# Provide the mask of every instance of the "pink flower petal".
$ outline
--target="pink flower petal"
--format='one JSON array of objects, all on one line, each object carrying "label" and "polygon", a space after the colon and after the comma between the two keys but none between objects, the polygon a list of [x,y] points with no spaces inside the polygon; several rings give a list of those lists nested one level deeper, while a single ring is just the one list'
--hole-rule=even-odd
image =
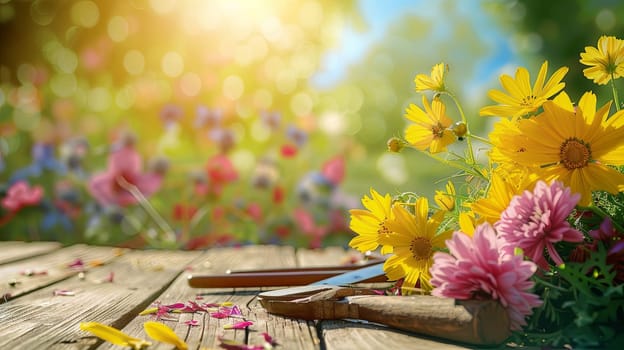
[{"label": "pink flower petal", "polygon": [[60,289],[62,290],[54,290],[53,293],[54,296],[74,296],[75,294],[75,292],[70,290]]},{"label": "pink flower petal", "polygon": [[185,308],[185,304],[183,303],[173,303],[175,304],[163,305],[163,306],[168,308],[171,309],[181,309]]},{"label": "pink flower petal", "polygon": [[219,311],[221,312],[216,312],[210,313],[211,318],[222,319],[229,317],[229,315],[230,314]]},{"label": "pink flower petal", "polygon": [[227,324],[222,327],[225,329],[245,329],[250,326],[253,325],[253,322],[249,321],[241,321],[243,322],[239,322],[231,324]]},{"label": "pink flower petal", "polygon": [[497,234],[488,222],[477,227],[472,238],[461,232],[455,232],[452,237],[447,243],[451,254],[440,252],[434,254],[434,262],[430,272],[432,277],[430,282],[434,287],[432,295],[457,299],[486,298],[497,300],[507,309],[511,323],[510,328],[517,331],[526,324],[525,317],[531,314],[531,309],[542,304],[538,296],[527,291],[533,287],[533,283],[530,279],[537,268],[534,262],[524,260],[521,256],[509,255],[501,248],[505,242],[497,239]]},{"label": "pink flower petal", "polygon": [[111,271],[108,276],[104,279],[103,278],[103,282],[113,283],[114,277],[114,273],[115,272]]},{"label": "pink flower petal", "polygon": [[80,269],[84,268],[85,265],[82,259],[78,258],[72,262],[67,265],[70,268]]},{"label": "pink flower petal", "polygon": [[27,276],[36,276],[47,275],[48,273],[48,271],[43,269],[25,269],[27,270],[20,271],[20,275]]}]

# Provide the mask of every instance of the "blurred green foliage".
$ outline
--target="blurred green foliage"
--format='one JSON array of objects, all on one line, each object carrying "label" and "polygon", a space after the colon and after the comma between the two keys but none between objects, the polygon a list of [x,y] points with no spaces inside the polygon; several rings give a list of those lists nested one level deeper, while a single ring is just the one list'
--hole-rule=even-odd
[{"label": "blurred green foliage", "polygon": [[553,70],[561,66],[569,67],[571,73],[565,77],[566,90],[572,99],[577,100],[585,91],[592,91],[603,97],[599,104],[605,103],[610,95],[610,85],[598,86],[594,84],[581,73],[585,67],[579,63],[580,53],[588,46],[596,46],[599,36],[608,35],[619,37],[624,30],[624,3],[617,0],[553,0],[549,1],[533,0],[507,0],[490,4],[493,11],[501,14],[497,17],[500,21],[501,27],[510,32],[510,39],[521,56],[533,66],[536,66],[544,60],[548,60]]}]

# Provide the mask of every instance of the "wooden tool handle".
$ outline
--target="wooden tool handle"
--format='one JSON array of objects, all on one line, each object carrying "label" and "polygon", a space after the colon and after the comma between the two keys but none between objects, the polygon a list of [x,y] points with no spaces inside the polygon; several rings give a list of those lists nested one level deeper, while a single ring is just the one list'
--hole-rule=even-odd
[{"label": "wooden tool handle", "polygon": [[387,325],[399,329],[446,339],[478,345],[494,345],[501,344],[510,334],[508,313],[497,301],[457,301],[453,299],[424,296],[356,296],[345,298],[347,318],[361,319]]}]

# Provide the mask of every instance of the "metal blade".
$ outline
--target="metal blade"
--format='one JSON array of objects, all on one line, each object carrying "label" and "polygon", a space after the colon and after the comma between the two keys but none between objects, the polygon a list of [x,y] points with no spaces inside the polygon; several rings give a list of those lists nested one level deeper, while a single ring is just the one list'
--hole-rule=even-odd
[{"label": "metal blade", "polygon": [[347,272],[318,281],[311,284],[312,285],[331,285],[338,286],[351,284],[356,283],[369,282],[366,280],[373,279],[376,277],[384,274],[383,266],[384,262]]}]

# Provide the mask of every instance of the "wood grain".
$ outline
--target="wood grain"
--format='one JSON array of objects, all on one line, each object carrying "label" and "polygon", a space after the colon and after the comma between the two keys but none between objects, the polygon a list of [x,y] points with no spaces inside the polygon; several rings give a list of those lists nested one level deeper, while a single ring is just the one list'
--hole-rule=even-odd
[{"label": "wood grain", "polygon": [[473,349],[464,345],[459,345],[421,336],[414,336],[414,334],[400,331],[395,329],[387,328],[376,325],[357,322],[339,321],[322,321],[321,328],[326,350],[374,349],[416,349],[439,350],[460,350]]},{"label": "wood grain", "polygon": [[[107,263],[119,256],[123,251],[116,248],[106,247],[98,247],[82,245],[76,245],[53,251],[47,254],[0,265],[0,304],[12,299],[74,276],[82,272]],[[69,266],[79,261],[84,263],[82,268]]]},{"label": "wood grain", "polygon": [[[0,304],[0,349],[51,349],[55,350],[100,349],[121,349],[78,329],[80,322],[95,321],[114,326],[133,336],[147,339],[142,324],[153,316],[139,316],[140,312],[158,300],[165,304],[192,300],[207,303],[229,301],[241,308],[244,319],[255,322],[246,330],[223,330],[223,324],[232,323],[232,319],[215,319],[204,313],[187,313],[171,315],[173,320],[164,321],[195,350],[219,348],[219,335],[248,344],[263,344],[261,333],[267,332],[280,344],[278,349],[332,350],[339,349],[418,349],[449,350],[470,349],[466,346],[418,335],[371,323],[365,324],[346,321],[308,321],[268,314],[257,299],[257,293],[275,288],[243,288],[197,289],[188,287],[187,275],[195,272],[220,274],[230,269],[246,270],[303,266],[322,266],[335,265],[349,260],[353,252],[339,247],[310,250],[276,246],[254,246],[209,249],[203,252],[165,251],[127,251],[123,254],[109,247],[94,247],[78,245],[54,250],[44,254],[0,264],[0,292],[12,287],[13,299]],[[79,257],[88,264],[83,277],[66,265]],[[23,277],[19,271],[43,267],[49,271],[47,275]],[[173,349],[171,345],[154,342],[150,349]],[[54,295],[53,291],[63,289],[74,292],[73,296]],[[183,322],[196,318],[201,324],[197,327],[190,327]],[[8,282],[17,277],[23,278],[19,286],[9,287]],[[112,272],[113,282],[105,282]],[[92,266],[87,263],[100,261]]]},{"label": "wood grain", "polygon": [[[89,272],[84,279],[74,276],[29,294],[0,305],[0,349],[43,349],[54,348],[89,349],[101,342],[78,329],[80,322],[94,321],[118,327],[123,327],[165,290],[171,283],[198,254],[187,252],[153,251],[133,251],[118,258]],[[61,289],[75,292],[75,296],[61,296],[53,294],[56,289]],[[101,282],[113,273],[113,283]]]},{"label": "wood grain", "polygon": [[33,242],[5,241],[0,243],[0,264],[4,264],[48,253],[61,248],[61,244],[57,242]]},{"label": "wood grain", "polygon": [[[203,312],[192,314],[174,315],[174,321],[163,321],[180,337],[185,340],[191,349],[219,349],[219,336],[249,344],[262,344],[263,340],[261,333],[266,332],[277,338],[283,349],[315,349],[314,345],[319,343],[318,338],[313,339],[316,335],[314,324],[303,321],[277,320],[268,314],[255,300],[257,294],[263,289],[255,288],[231,288],[197,289],[188,287],[186,275],[192,273],[222,273],[230,269],[247,269],[289,267],[296,266],[295,251],[292,247],[262,246],[246,246],[238,248],[230,248],[210,249],[191,263],[192,269],[178,277],[157,299],[165,303],[184,302],[190,300],[203,303],[212,303],[229,302],[240,307],[245,319],[255,323],[246,330],[224,330],[222,326],[242,319],[216,319]],[[142,324],[151,316],[138,316],[122,329],[125,333],[146,339]],[[184,324],[185,320],[196,319],[200,322],[200,327],[192,327]],[[154,344],[153,349],[171,349],[171,346],[163,344]],[[102,344],[98,349],[116,349],[111,344]],[[294,323],[297,327],[287,326]]]}]

